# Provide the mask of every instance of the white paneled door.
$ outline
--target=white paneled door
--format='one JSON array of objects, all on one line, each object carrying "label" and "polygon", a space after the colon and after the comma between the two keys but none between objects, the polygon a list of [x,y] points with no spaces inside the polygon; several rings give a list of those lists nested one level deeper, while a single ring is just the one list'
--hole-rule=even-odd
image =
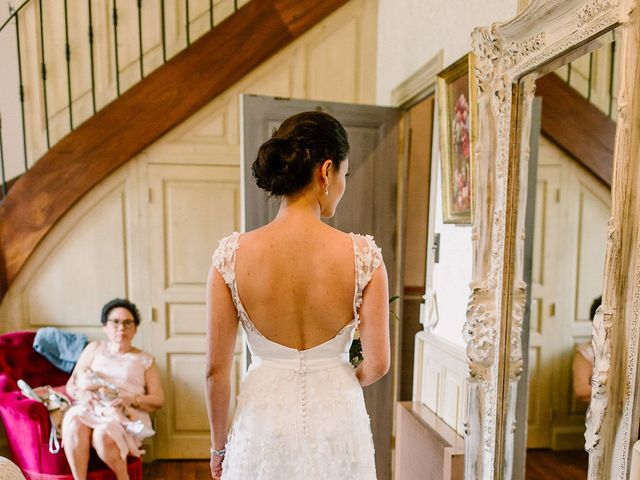
[{"label": "white paneled door", "polygon": [[[156,415],[157,436],[154,445],[156,458],[207,458],[210,441],[204,396],[205,360],[205,291],[208,268],[216,240],[239,228],[238,224],[240,204],[239,169],[234,166],[179,165],[148,165],[148,194],[150,272],[152,351],[162,371],[167,401],[164,407]],[[241,355],[238,350],[235,365],[239,366]]]},{"label": "white paneled door", "polygon": [[539,163],[537,172],[536,203],[533,248],[529,350],[528,433],[527,448],[550,448],[554,450],[575,450],[583,448],[587,403],[577,400],[573,393],[571,367],[577,345],[590,341],[592,327],[589,311],[591,302],[602,293],[607,226],[610,209],[610,189],[545,138],[541,137],[539,147]]}]

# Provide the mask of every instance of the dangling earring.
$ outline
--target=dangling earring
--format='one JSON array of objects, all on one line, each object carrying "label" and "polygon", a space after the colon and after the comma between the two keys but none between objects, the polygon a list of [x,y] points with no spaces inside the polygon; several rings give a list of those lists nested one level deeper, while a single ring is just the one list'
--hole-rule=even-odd
[{"label": "dangling earring", "polygon": [[328,196],[329,194],[328,186],[329,185],[325,186],[324,192],[325,196]]}]

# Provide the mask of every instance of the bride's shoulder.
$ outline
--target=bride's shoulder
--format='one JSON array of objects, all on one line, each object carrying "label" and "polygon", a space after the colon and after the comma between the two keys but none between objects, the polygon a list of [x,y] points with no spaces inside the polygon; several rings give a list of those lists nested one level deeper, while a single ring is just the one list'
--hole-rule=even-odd
[{"label": "bride's shoulder", "polygon": [[238,242],[237,241],[238,237],[240,236],[240,232],[235,231],[230,234],[218,240],[218,245],[217,249],[230,243]]},{"label": "bride's shoulder", "polygon": [[381,248],[377,245],[372,235],[364,234],[349,233],[353,240],[355,255],[358,261],[359,271],[363,278],[365,285],[370,280],[373,273],[383,262],[382,252]]},{"label": "bride's shoulder", "polygon": [[375,242],[373,236],[351,233],[350,234],[354,242],[354,252],[356,260],[357,282],[359,299],[364,289],[373,277],[374,272],[383,264],[382,252]]},{"label": "bride's shoulder", "polygon": [[218,240],[218,244],[214,251],[213,256],[214,262],[217,257],[222,256],[235,248],[237,244],[238,238],[240,234],[239,232],[233,232],[233,233]]},{"label": "bride's shoulder", "polygon": [[226,279],[229,269],[227,266],[231,264],[235,251],[238,247],[238,238],[240,234],[237,232],[233,232],[233,233],[219,240],[217,246],[212,255],[212,263],[215,268],[221,272]]},{"label": "bride's shoulder", "polygon": [[349,235],[352,239],[357,249],[362,250],[369,250],[379,252],[381,253],[381,248],[377,245],[373,236],[369,234],[362,234],[350,232]]}]

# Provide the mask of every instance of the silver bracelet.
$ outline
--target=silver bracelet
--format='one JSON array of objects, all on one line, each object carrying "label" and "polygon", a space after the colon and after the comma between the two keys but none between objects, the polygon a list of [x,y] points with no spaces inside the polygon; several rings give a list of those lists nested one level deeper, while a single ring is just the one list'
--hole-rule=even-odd
[{"label": "silver bracelet", "polygon": [[224,457],[226,453],[226,448],[223,448],[219,450],[217,450],[212,447],[210,449],[210,455],[213,456]]}]

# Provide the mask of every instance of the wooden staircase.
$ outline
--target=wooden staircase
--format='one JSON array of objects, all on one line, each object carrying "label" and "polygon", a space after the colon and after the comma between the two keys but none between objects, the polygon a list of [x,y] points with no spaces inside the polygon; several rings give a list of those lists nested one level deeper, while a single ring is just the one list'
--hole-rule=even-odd
[{"label": "wooden staircase", "polygon": [[246,5],[94,115],[53,146],[32,168],[16,181],[0,204],[0,300],[37,246],[61,217],[86,193],[108,175],[234,84],[253,69],[343,5],[348,0],[254,0]]},{"label": "wooden staircase", "polygon": [[548,74],[536,81],[536,96],[541,96],[543,100],[541,127],[542,133],[592,173],[601,181],[610,187],[613,170],[613,162],[616,128],[616,123],[556,75]]}]

